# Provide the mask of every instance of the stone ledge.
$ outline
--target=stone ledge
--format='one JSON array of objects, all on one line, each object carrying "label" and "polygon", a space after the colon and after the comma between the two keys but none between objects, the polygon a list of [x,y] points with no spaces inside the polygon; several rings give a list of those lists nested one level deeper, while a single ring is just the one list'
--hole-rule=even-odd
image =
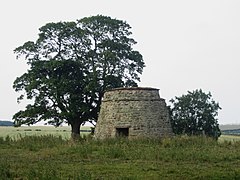
[{"label": "stone ledge", "polygon": [[107,92],[112,91],[127,90],[160,90],[160,89],[148,87],[122,87],[120,88],[116,88],[106,91]]}]

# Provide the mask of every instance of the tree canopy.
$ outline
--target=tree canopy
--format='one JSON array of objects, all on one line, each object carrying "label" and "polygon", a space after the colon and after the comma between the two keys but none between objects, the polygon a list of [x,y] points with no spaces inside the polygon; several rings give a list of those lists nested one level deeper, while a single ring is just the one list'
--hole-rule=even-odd
[{"label": "tree canopy", "polygon": [[114,19],[106,16],[98,15],[96,16],[88,17],[72,22],[65,22],[49,23],[43,26],[39,30],[40,32],[37,41],[28,41],[14,50],[18,58],[23,56],[27,61],[29,67],[28,71],[16,79],[13,86],[15,90],[23,92],[17,100],[21,100],[25,98],[33,100],[33,103],[27,105],[25,110],[17,112],[14,116],[15,125],[25,124],[30,125],[43,120],[58,127],[63,121],[71,125],[73,134],[79,134],[81,124],[87,121],[91,122],[96,121],[104,91],[112,88],[137,86],[137,82],[140,81],[139,74],[140,76],[145,65],[141,54],[132,48],[136,41],[131,36],[130,25],[121,20]]},{"label": "tree canopy", "polygon": [[170,100],[171,104],[171,117],[172,127],[175,134],[200,135],[204,134],[211,137],[218,138],[221,134],[217,118],[218,112],[221,108],[218,103],[213,100],[211,93],[205,93],[201,90],[196,90],[192,92],[188,91],[188,94],[180,96]]}]

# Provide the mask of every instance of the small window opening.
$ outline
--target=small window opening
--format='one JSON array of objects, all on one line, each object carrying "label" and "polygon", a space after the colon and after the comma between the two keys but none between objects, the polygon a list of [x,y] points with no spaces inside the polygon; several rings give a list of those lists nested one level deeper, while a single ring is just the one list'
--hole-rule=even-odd
[{"label": "small window opening", "polygon": [[116,128],[116,133],[118,137],[128,137],[129,133],[129,128]]}]

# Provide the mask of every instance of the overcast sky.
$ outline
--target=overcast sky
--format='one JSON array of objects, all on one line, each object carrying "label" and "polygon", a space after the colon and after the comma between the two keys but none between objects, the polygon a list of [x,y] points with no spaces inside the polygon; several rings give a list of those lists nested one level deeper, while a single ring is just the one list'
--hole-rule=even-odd
[{"label": "overcast sky", "polygon": [[13,91],[12,84],[16,77],[22,75],[27,69],[25,60],[16,60],[12,50],[29,40],[36,40],[39,28],[49,22],[68,21],[74,21],[81,18],[100,14],[126,21],[132,26],[133,37],[139,43],[134,47],[143,55],[146,66],[142,75],[140,86],[159,88],[161,97],[166,99],[167,103],[171,98],[185,94],[189,91],[201,88],[205,92],[211,92],[215,101],[219,102],[222,109],[219,113],[219,124],[233,124],[240,123],[240,78],[240,1],[236,0],[150,0],[146,1],[132,0],[45,0],[8,0],[0,2],[0,48],[1,52],[0,69],[0,120],[11,120],[14,113],[23,108],[26,104],[17,104],[16,100],[19,94]]}]

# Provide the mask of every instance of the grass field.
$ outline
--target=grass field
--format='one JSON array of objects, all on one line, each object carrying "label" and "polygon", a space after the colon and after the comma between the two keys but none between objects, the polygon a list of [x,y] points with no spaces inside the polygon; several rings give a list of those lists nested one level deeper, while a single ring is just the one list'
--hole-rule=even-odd
[{"label": "grass field", "polygon": [[[85,136],[78,142],[73,142],[62,135],[70,134],[70,127],[64,127],[57,128],[51,127],[31,127],[31,132],[27,126],[19,129],[1,128],[0,147],[0,179],[85,179],[163,179],[240,179],[240,142],[237,136],[235,140],[227,136],[221,137],[218,142],[211,139],[198,137],[175,137],[171,139],[155,140],[148,140],[146,139],[130,141],[125,139],[120,139],[101,141],[97,141]],[[15,133],[23,133],[23,135],[17,135],[17,139]]]},{"label": "grass field", "polygon": [[[55,127],[53,126],[30,126],[14,127],[0,126],[0,137],[6,137],[8,136],[14,139],[18,139],[19,137],[30,136],[34,136],[32,135],[38,136],[47,135],[62,136],[63,139],[69,139],[71,136],[71,130],[70,126]],[[91,127],[87,127],[83,126],[85,127],[81,127],[81,130],[89,130],[90,128]],[[87,134],[89,133],[81,132],[81,134]]]},{"label": "grass field", "polygon": [[218,141],[221,142],[226,141],[230,141],[235,142],[236,141],[240,141],[240,136],[230,135],[221,135]]},{"label": "grass field", "polygon": [[[57,137],[60,136],[64,139],[70,139],[71,135],[71,130],[70,126],[63,126],[59,127],[49,126],[27,126],[17,127],[19,128],[14,127],[0,126],[0,137],[2,137],[4,138],[8,136],[14,139],[17,139],[21,137],[28,136],[33,136],[31,135],[37,136],[48,135],[52,135]],[[228,141],[238,141],[240,140],[240,136],[227,135],[223,135],[219,138],[219,142]],[[90,127],[86,126],[84,126],[80,128],[82,129],[80,130],[90,130]],[[86,135],[90,133],[82,132],[81,133],[82,135]]]}]

